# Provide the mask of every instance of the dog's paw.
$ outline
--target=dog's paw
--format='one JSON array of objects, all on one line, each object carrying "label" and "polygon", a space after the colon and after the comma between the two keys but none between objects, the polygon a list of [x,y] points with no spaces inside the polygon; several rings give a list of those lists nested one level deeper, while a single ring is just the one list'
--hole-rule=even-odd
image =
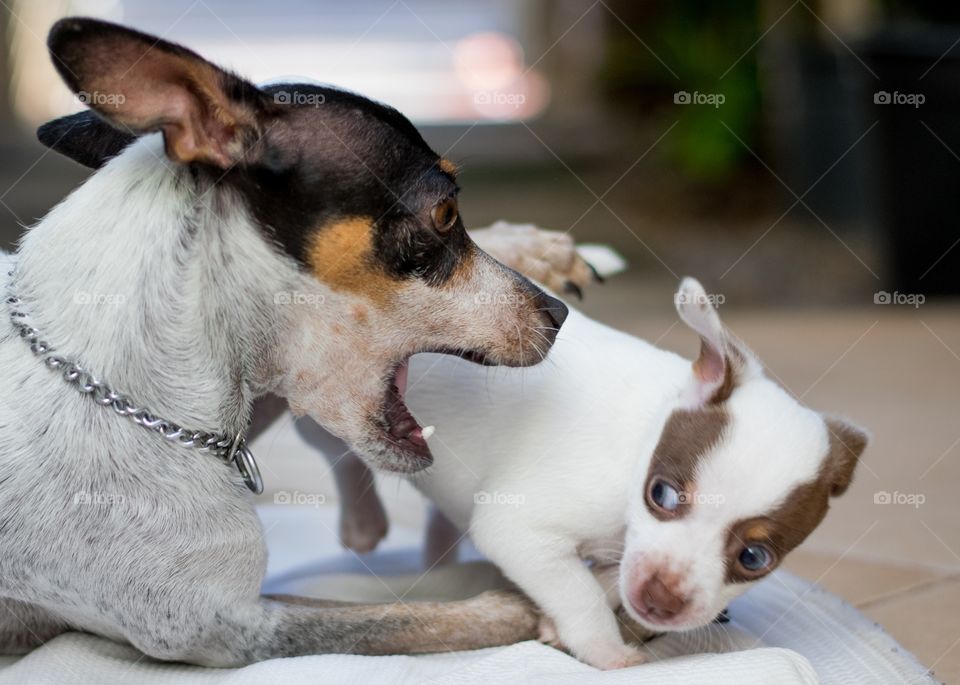
[{"label": "dog's paw", "polygon": [[537,281],[558,294],[571,294],[582,298],[582,288],[600,279],[596,271],[579,255],[572,237],[566,233],[542,229],[532,224],[517,224],[499,221],[487,228],[472,230],[469,234],[480,247],[501,262],[527,277]]},{"label": "dog's paw", "polygon": [[340,539],[343,546],[357,553],[365,553],[373,551],[387,534],[389,529],[389,525],[386,514],[377,497],[361,507],[354,507],[341,515],[339,530]]},{"label": "dog's paw", "polygon": [[643,664],[647,661],[646,655],[635,647],[624,644],[599,644],[591,646],[584,650],[579,650],[577,655],[583,662],[602,670],[610,670],[626,668]]}]

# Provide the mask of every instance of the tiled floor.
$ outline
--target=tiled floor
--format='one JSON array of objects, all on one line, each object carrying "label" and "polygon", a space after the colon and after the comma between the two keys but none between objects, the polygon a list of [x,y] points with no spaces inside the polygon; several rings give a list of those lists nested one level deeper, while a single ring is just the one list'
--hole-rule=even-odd
[{"label": "tiled floor", "polygon": [[[787,560],[787,568],[841,596],[875,620],[944,682],[960,682],[960,423],[960,304],[927,304],[920,308],[873,305],[871,301],[854,310],[737,310],[730,301],[720,309],[725,322],[750,345],[784,386],[817,410],[841,414],[868,428],[874,435],[849,492],[837,499],[822,526]],[[694,355],[698,343],[678,321],[672,307],[672,284],[624,275],[588,292],[583,308],[590,315],[685,354]],[[303,488],[336,496],[321,460],[284,459],[287,448],[280,439],[257,451],[272,490]],[[411,525],[422,522],[423,512],[407,490],[390,481],[379,489],[395,517]],[[890,493],[890,499],[913,502],[882,504],[882,493]]]}]

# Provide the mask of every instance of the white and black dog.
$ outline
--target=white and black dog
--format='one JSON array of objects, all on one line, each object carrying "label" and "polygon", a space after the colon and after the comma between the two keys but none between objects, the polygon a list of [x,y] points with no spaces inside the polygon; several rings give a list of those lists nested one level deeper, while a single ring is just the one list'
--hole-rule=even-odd
[{"label": "white and black dog", "polygon": [[[394,377],[413,353],[428,351],[456,354],[484,364],[524,366],[542,361],[568,311],[564,305],[480,250],[467,234],[458,213],[455,168],[431,150],[408,120],[392,109],[336,89],[288,83],[302,98],[274,97],[281,88],[261,89],[178,46],[122,27],[88,19],[67,19],[54,26],[48,39],[53,61],[68,85],[123,137],[119,146],[105,140],[102,148],[119,154],[26,234],[16,255],[3,255],[3,273],[10,272],[9,320],[0,333],[0,653],[23,652],[68,629],[84,630],[131,643],[152,657],[223,666],[282,656],[332,652],[375,653],[440,651],[505,643],[536,636],[538,614],[520,593],[491,593],[458,603],[356,607],[318,600],[259,596],[266,561],[262,530],[243,482],[257,488],[255,467],[242,441],[255,397],[272,391],[347,441],[371,466],[403,473],[422,469],[433,460],[422,431],[396,394]],[[565,238],[524,234],[518,243],[501,231],[487,236],[509,261],[533,242],[536,250],[555,247],[576,273],[589,274]]]},{"label": "white and black dog", "polygon": [[[434,466],[409,478],[438,507],[427,533],[428,564],[451,558],[462,533],[469,533],[476,546],[541,607],[552,622],[541,637],[566,646],[579,658],[599,668],[616,668],[642,662],[642,653],[626,642],[658,632],[692,629],[710,623],[732,599],[769,573],[816,528],[827,512],[829,499],[845,492],[868,439],[863,431],[842,419],[824,416],[804,406],[765,374],[759,360],[725,328],[700,283],[686,278],[675,298],[680,317],[701,339],[701,352],[693,362],[591,320],[572,309],[546,363],[524,371],[481,369],[455,359],[418,355],[400,375],[400,392],[416,417],[437,427],[430,443],[436,458]],[[376,513],[348,510],[372,506],[371,495],[345,501],[351,521],[376,521]],[[360,491],[360,484],[346,485],[347,493]],[[341,481],[349,478],[349,468],[341,468]]]}]

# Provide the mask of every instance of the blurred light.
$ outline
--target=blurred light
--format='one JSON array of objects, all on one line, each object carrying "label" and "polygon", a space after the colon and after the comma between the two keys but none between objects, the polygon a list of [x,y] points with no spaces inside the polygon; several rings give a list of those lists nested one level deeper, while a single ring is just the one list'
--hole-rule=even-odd
[{"label": "blurred light", "polygon": [[[337,85],[396,107],[417,124],[493,123],[528,119],[542,112],[549,100],[549,88],[543,76],[525,65],[524,50],[515,38],[504,31],[486,31],[465,35],[461,26],[447,23],[455,38],[438,39],[435,34],[415,40],[403,28],[404,13],[383,19],[376,30],[360,40],[333,27],[328,35],[300,29],[295,21],[281,23],[281,32],[265,31],[248,17],[229,18],[229,28],[213,20],[213,30],[189,30],[192,12],[210,13],[202,8],[183,15],[175,26],[186,33],[180,40],[211,61],[259,83],[282,74],[297,73],[310,80]],[[41,37],[53,22],[65,14],[82,14],[121,22],[126,14],[139,28],[161,35],[134,12],[144,0],[69,0],[47,4],[20,0],[22,25],[13,27],[16,33],[14,95],[15,108],[20,118],[32,125],[84,107],[63,85],[53,68]],[[474,8],[484,16],[495,8],[481,3]],[[178,37],[172,30],[166,39],[176,41]],[[438,29],[443,34],[443,22],[437,18]]]},{"label": "blurred light", "polygon": [[454,53],[454,67],[459,80],[469,92],[468,102],[473,114],[489,120],[504,121],[528,119],[541,112],[549,102],[549,89],[545,79],[531,68],[525,68],[523,49],[513,37],[501,33],[487,32],[465,37],[457,43]]},{"label": "blurred light", "polygon": [[454,66],[457,74],[462,82],[471,89],[478,90],[504,88],[522,77],[523,57],[522,49],[512,37],[497,33],[481,33],[464,38],[457,43],[454,49]]}]

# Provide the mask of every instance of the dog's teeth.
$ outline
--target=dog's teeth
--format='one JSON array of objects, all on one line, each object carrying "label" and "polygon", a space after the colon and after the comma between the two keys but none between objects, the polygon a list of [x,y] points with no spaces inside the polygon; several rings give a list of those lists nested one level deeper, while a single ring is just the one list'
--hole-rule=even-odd
[{"label": "dog's teeth", "polygon": [[421,434],[424,440],[430,438],[434,434],[435,430],[435,426],[430,425],[422,428]]}]

